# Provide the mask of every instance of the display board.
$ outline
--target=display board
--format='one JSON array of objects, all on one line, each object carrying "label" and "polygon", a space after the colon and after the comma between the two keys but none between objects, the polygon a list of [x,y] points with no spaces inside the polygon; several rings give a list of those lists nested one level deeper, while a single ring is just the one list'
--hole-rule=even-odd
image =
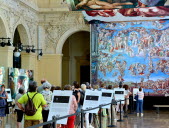
[{"label": "display board", "polygon": [[16,68],[9,68],[8,84],[8,86],[11,90],[12,99],[14,99],[16,95],[17,94],[20,87],[24,87],[26,92],[28,89],[29,81],[33,80],[33,70],[20,69]]},{"label": "display board", "polygon": [[[69,115],[70,104],[72,100],[72,93],[74,92],[70,91],[64,90],[66,91],[58,90],[54,90],[52,98],[52,100],[49,111],[48,121],[52,120],[52,117],[55,116],[58,118],[58,117],[62,117],[68,115]],[[69,118],[63,118],[65,119],[58,120],[57,123],[58,124],[67,124],[67,119]]]},{"label": "display board", "polygon": [[79,10],[77,11],[84,10],[91,10],[95,9],[93,10],[100,9],[107,9],[124,8],[130,8],[141,7],[145,7],[160,6],[169,5],[169,4],[168,0],[66,0],[67,4],[69,5],[69,9],[72,11]]},{"label": "display board", "polygon": [[123,84],[128,84],[130,89],[137,87],[137,88],[141,87],[144,88],[144,92],[146,96],[163,96],[167,93],[169,93],[169,77],[168,79],[169,71],[169,47],[168,43],[169,39],[169,20],[165,20],[161,21],[151,21],[127,22],[111,23],[91,24],[91,60],[92,84],[100,84],[102,83],[106,85],[118,85],[118,81],[123,81]]},{"label": "display board", "polygon": [[7,92],[8,96],[7,102],[12,102],[11,89],[8,88],[4,90]]},{"label": "display board", "polygon": [[[125,89],[123,88],[114,88],[114,96],[116,101],[122,100],[124,101],[121,101],[122,104],[124,104],[125,94]],[[120,103],[120,102],[116,102],[119,103]]]},{"label": "display board", "polygon": [[[85,94],[84,103],[82,109],[85,110],[90,109],[96,107],[97,107],[101,104],[100,103],[102,92],[100,91],[86,90]],[[99,109],[98,107],[98,109],[94,109],[94,110],[87,111],[87,113],[98,113]]]},{"label": "display board", "polygon": [[[113,90],[102,89],[101,99],[100,104],[101,105],[107,104],[112,102],[113,96]],[[106,105],[108,106],[104,106],[101,108],[106,108],[110,109],[110,105]]]},{"label": "display board", "polygon": [[5,73],[5,67],[0,67],[0,85],[5,84],[5,75],[6,71]]}]

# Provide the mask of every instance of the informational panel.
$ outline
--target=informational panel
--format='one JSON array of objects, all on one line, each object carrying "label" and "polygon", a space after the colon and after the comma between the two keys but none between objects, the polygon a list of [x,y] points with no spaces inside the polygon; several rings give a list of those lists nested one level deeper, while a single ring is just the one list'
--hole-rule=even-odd
[{"label": "informational panel", "polygon": [[[101,96],[102,92],[100,91],[98,91],[86,90],[85,95],[83,107],[83,110],[94,108],[94,107],[98,107],[100,104]],[[92,111],[87,111],[87,113],[98,113],[99,107],[98,109],[90,110]]]},{"label": "informational panel", "polygon": [[7,92],[8,96],[7,102],[12,102],[11,89],[8,88],[4,90]]},{"label": "informational panel", "polygon": [[[139,93],[139,88],[133,88],[133,101],[137,101],[134,99],[135,95],[137,95],[138,91]],[[142,91],[143,93],[143,88]]]},{"label": "informational panel", "polygon": [[[101,105],[107,104],[112,102],[113,94],[113,90],[107,90],[103,89],[102,92],[100,104]],[[101,108],[110,108],[110,105],[106,105],[108,106],[104,106]]]},{"label": "informational panel", "polygon": [[[56,116],[57,118],[60,117],[64,116],[69,115],[70,104],[72,100],[72,91],[66,91],[58,90],[54,90],[52,98],[52,102],[50,106],[49,112],[48,121],[53,119],[51,118],[54,116]],[[63,118],[65,119],[58,120],[57,123],[58,124],[67,124],[67,119],[69,118]]]},{"label": "informational panel", "polygon": [[[123,100],[125,99],[125,89],[123,88],[114,88],[114,96],[116,101]],[[124,103],[124,101],[121,102]],[[118,101],[117,103],[119,103]]]}]

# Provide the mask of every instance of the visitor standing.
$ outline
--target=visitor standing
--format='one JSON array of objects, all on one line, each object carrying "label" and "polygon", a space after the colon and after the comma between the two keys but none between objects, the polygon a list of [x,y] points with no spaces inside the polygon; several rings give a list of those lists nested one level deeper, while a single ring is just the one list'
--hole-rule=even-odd
[{"label": "visitor standing", "polygon": [[[46,106],[46,101],[44,99],[43,95],[39,93],[37,93],[37,83],[35,81],[31,81],[30,83],[29,81],[29,92],[28,92],[21,97],[18,101],[17,104],[20,109],[24,112],[25,112],[25,116],[24,128],[28,128],[27,127],[39,124],[42,119],[42,107],[46,107],[47,105]],[[31,116],[27,114],[26,113],[31,112],[27,110],[28,108],[26,106],[30,100],[32,101],[34,106],[35,106],[36,111],[35,114],[31,115]],[[25,104],[25,108],[22,107],[22,104]]]},{"label": "visitor standing", "polygon": [[[43,108],[42,113],[43,118],[43,122],[47,122],[48,117],[49,113],[50,106],[52,99],[52,92],[50,90],[50,84],[48,83],[44,83],[43,85],[43,89],[44,89],[41,93],[43,96],[47,104],[47,106]],[[44,125],[43,128],[50,128],[50,127],[49,123],[48,125]]]},{"label": "visitor standing", "polygon": [[144,94],[141,87],[140,86],[139,91],[137,94],[138,95],[137,106],[137,115],[138,117],[140,112],[142,118],[143,116],[143,104]]},{"label": "visitor standing", "polygon": [[[17,105],[16,103],[15,106],[15,110],[17,113],[17,128],[22,128],[22,124],[21,124],[23,117],[23,112]],[[15,103],[19,102],[18,101],[18,99],[20,99],[23,95],[25,92],[25,90],[22,86],[20,89],[19,87],[19,92],[16,96],[15,99]],[[21,105],[24,107],[24,104]]]},{"label": "visitor standing", "polygon": [[3,117],[7,116],[6,115],[5,110],[6,112],[6,107],[7,103],[6,100],[8,99],[8,95],[6,91],[5,93],[5,85],[1,85],[0,90],[0,118],[3,123],[4,119]]},{"label": "visitor standing", "polygon": [[[70,105],[69,114],[74,114],[76,111],[78,106],[77,103],[76,99],[74,95],[72,95],[72,99]],[[62,125],[62,127],[60,128],[74,128],[74,124],[76,116],[75,115],[73,116],[68,117],[67,125]],[[65,85],[64,90],[72,90],[71,85]]]}]

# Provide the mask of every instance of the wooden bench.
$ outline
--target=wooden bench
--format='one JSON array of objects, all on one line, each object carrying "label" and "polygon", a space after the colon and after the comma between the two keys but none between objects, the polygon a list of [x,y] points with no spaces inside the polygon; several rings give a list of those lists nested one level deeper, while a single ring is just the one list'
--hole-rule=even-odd
[{"label": "wooden bench", "polygon": [[156,107],[156,113],[159,114],[159,108],[161,107],[165,107],[165,108],[169,107],[169,105],[153,105],[153,107]]}]

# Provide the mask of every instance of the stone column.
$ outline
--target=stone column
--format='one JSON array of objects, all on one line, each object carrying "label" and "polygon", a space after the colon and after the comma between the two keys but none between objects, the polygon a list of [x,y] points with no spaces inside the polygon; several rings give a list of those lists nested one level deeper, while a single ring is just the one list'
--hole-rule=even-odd
[{"label": "stone column", "polygon": [[5,46],[7,47],[0,47],[0,67],[3,66],[1,67],[5,67],[5,85],[7,85],[8,81],[8,67],[13,67],[13,53],[14,47],[10,46]]},{"label": "stone column", "polygon": [[13,67],[13,53],[14,47],[10,46],[5,46],[7,47],[0,47],[0,66],[9,67]]},{"label": "stone column", "polygon": [[21,67],[22,69],[33,70],[34,76],[34,80],[37,81],[38,72],[37,71],[37,58],[38,54],[36,53],[30,53],[22,52],[21,55]]},{"label": "stone column", "polygon": [[47,79],[50,83],[57,86],[61,86],[62,84],[62,56],[64,55],[60,54],[44,54],[40,59],[40,61],[38,61],[38,69],[39,73],[38,76],[38,81],[39,83],[42,78],[43,78]]}]

